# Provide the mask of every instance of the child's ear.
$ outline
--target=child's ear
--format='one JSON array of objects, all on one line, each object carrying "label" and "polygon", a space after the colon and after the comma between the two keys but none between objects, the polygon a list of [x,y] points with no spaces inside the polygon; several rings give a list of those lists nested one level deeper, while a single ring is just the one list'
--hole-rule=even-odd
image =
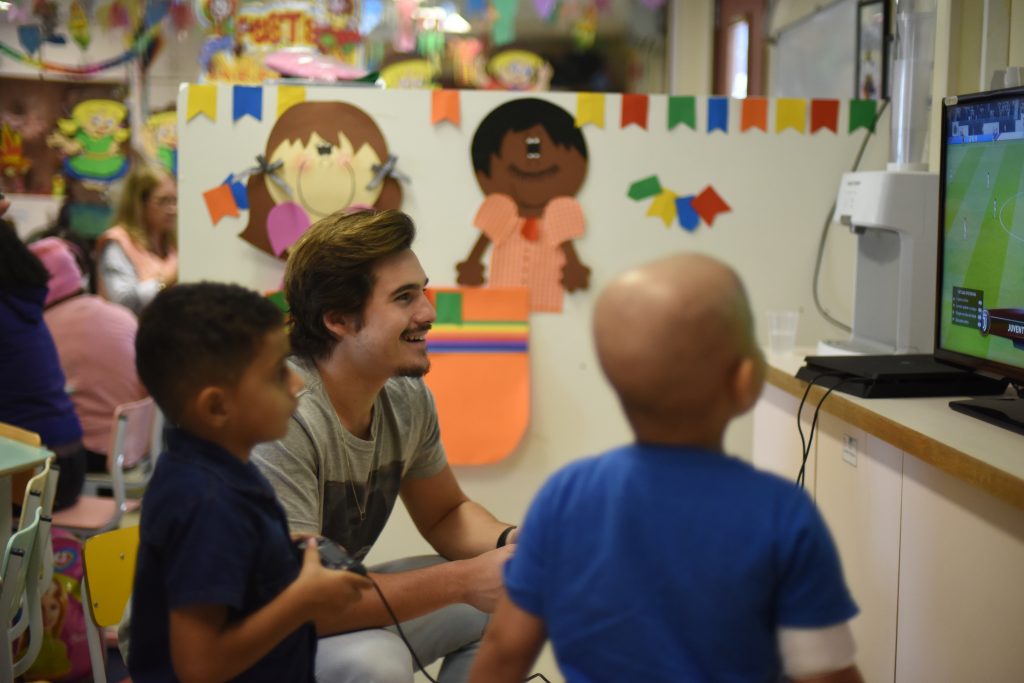
[{"label": "child's ear", "polygon": [[229,417],[228,397],[223,388],[216,386],[209,386],[202,389],[197,396],[194,403],[197,420],[210,427],[219,428],[225,424]]},{"label": "child's ear", "polygon": [[734,416],[741,415],[751,409],[757,401],[762,391],[765,379],[766,367],[764,356],[759,349],[755,349],[751,355],[743,357],[733,374],[732,391],[734,402]]}]

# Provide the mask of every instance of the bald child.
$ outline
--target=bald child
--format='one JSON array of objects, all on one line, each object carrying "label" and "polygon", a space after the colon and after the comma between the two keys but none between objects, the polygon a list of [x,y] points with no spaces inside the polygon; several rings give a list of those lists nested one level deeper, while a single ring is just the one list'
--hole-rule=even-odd
[{"label": "bald child", "polygon": [[753,407],[763,387],[764,360],[754,340],[749,304],[742,283],[731,269],[708,257],[690,254],[673,256],[623,273],[599,295],[593,324],[598,357],[634,433],[636,442],[569,465],[554,475],[538,493],[523,524],[516,552],[504,568],[507,596],[497,604],[470,679],[488,683],[523,680],[547,638],[551,643],[567,681],[778,681],[784,677],[801,682],[860,683],[848,621],[858,612],[846,588],[835,546],[815,506],[800,488],[723,453],[723,436],[730,421]]}]

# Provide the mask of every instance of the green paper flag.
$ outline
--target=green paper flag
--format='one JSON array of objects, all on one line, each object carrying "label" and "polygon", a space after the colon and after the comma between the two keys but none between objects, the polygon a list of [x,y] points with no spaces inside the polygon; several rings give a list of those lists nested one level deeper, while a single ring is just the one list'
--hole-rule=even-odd
[{"label": "green paper flag", "polygon": [[680,123],[683,123],[692,129],[696,130],[696,109],[694,96],[670,96],[668,99],[668,129],[671,130]]},{"label": "green paper flag", "polygon": [[876,100],[870,99],[866,100],[850,100],[849,123],[849,132],[852,132],[861,127],[862,127],[874,133],[874,128],[876,113]]},{"label": "green paper flag", "polygon": [[460,325],[463,323],[462,314],[462,294],[455,292],[436,292],[436,320],[438,324],[455,324]]},{"label": "green paper flag", "polygon": [[663,191],[657,176],[651,176],[635,182],[630,187],[628,191],[628,196],[632,199],[637,201],[658,195]]},{"label": "green paper flag", "polygon": [[266,298],[272,302],[283,314],[287,314],[289,311],[289,307],[284,292],[280,290],[275,292],[267,294]]}]

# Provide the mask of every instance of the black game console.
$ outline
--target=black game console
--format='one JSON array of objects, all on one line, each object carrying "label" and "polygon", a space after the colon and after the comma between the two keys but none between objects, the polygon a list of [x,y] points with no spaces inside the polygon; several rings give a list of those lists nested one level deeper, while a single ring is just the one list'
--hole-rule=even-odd
[{"label": "black game console", "polygon": [[938,361],[932,354],[884,354],[879,355],[829,356],[809,356],[805,358],[805,365],[796,372],[796,378],[844,393],[864,398],[887,398],[996,395],[1004,393],[1008,383],[1006,379],[996,379]]},{"label": "black game console", "polygon": [[[351,571],[366,577],[367,571],[364,565],[350,556],[342,546],[330,539],[321,537],[314,539],[317,543],[322,565],[327,568]],[[298,547],[303,550],[306,546],[307,540],[301,539],[298,543]]]}]

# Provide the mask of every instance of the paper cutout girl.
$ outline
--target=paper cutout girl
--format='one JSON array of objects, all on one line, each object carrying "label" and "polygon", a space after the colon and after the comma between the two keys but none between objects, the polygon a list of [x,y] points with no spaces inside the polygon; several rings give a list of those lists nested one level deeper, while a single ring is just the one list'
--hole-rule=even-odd
[{"label": "paper cutout girl", "polygon": [[78,180],[108,183],[124,176],[128,168],[128,159],[121,151],[120,143],[128,138],[130,132],[121,125],[127,113],[126,107],[122,103],[111,100],[86,100],[73,107],[71,118],[58,120],[59,131],[47,137],[48,144],[65,154],[64,167],[65,174]]},{"label": "paper cutout girl", "polygon": [[495,109],[482,121],[473,138],[471,156],[478,183],[486,196],[473,222],[482,233],[465,261],[457,264],[457,283],[464,285],[479,285],[484,282],[482,258],[489,244],[495,244],[491,255],[489,285],[503,287],[526,286],[530,288],[530,307],[532,311],[561,312],[564,290],[588,289],[590,270],[578,258],[572,240],[584,235],[584,215],[575,197],[583,182],[587,168],[587,148],[583,137],[569,112],[545,100],[526,98],[508,102]]},{"label": "paper cutout girl", "polygon": [[175,111],[165,111],[151,115],[146,121],[143,137],[143,145],[148,155],[155,160],[171,175],[176,175],[177,167],[177,119]]},{"label": "paper cutout girl", "polygon": [[250,210],[248,224],[241,237],[263,251],[278,257],[302,235],[313,222],[345,208],[373,207],[380,209],[398,209],[401,203],[401,189],[396,179],[379,172],[388,155],[388,149],[383,135],[372,118],[356,106],[340,102],[302,102],[287,109],[276,122],[267,141],[265,156],[270,173],[259,173],[248,178],[247,189]]}]

